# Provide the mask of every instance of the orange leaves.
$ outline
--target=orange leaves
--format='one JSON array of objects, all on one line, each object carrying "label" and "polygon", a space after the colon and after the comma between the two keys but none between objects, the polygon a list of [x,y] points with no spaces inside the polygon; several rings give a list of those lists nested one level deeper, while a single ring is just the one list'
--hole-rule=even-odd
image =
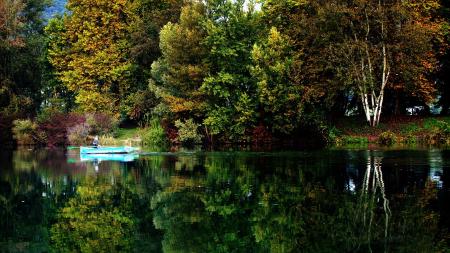
[{"label": "orange leaves", "polygon": [[413,91],[413,95],[422,98],[426,103],[432,102],[432,101],[435,97],[436,89],[434,83],[428,78],[423,74],[420,74],[417,80],[417,90]]},{"label": "orange leaves", "polygon": [[163,97],[164,102],[167,104],[171,112],[176,113],[181,113],[188,112],[197,111],[204,107],[204,106],[203,102],[202,102],[197,99],[191,98],[187,99],[170,95],[167,95]]},{"label": "orange leaves", "polygon": [[19,47],[24,46],[23,38],[21,37],[20,30],[23,26],[21,12],[23,11],[24,5],[21,0],[0,0],[0,41],[4,42],[8,45],[15,47]]}]

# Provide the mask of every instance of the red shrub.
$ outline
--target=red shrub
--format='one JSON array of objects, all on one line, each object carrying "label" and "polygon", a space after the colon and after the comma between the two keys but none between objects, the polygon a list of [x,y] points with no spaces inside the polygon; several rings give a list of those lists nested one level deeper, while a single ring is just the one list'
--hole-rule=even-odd
[{"label": "red shrub", "polygon": [[47,139],[46,141],[48,146],[53,147],[64,145],[68,144],[67,135],[67,129],[81,123],[85,122],[85,117],[81,115],[73,113],[70,114],[56,113],[51,115],[44,121],[39,124],[39,130],[45,133]]},{"label": "red shrub", "polygon": [[272,141],[272,135],[267,129],[264,125],[261,124],[253,129],[252,134],[252,141],[255,143],[267,143]]},{"label": "red shrub", "polygon": [[89,115],[86,117],[91,117],[93,122],[88,122],[93,129],[91,130],[94,131],[96,135],[97,134],[104,134],[112,132],[112,131],[118,124],[117,120],[111,115],[103,113],[94,113],[93,115]]},{"label": "red shrub", "polygon": [[165,131],[167,137],[171,143],[177,143],[178,141],[177,142],[178,137],[178,133],[177,129],[166,120],[163,120],[161,123],[161,124]]}]

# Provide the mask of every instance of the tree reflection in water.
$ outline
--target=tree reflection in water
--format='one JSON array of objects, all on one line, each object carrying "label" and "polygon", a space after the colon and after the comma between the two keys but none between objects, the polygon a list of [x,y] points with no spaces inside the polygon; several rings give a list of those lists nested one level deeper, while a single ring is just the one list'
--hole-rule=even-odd
[{"label": "tree reflection in water", "polygon": [[365,171],[359,202],[359,210],[358,214],[362,216],[362,220],[363,227],[367,232],[368,251],[372,253],[371,240],[374,218],[376,212],[378,199],[381,197],[383,204],[382,211],[383,209],[385,215],[384,239],[385,244],[384,247],[384,252],[387,252],[387,248],[389,224],[389,219],[391,215],[391,211],[389,207],[389,201],[386,196],[382,170],[382,158],[372,154],[368,150],[367,161],[367,167]]},{"label": "tree reflection in water", "polygon": [[[450,163],[441,152],[336,151],[283,153],[244,153],[230,152],[193,155],[147,156],[131,163],[101,162],[98,173],[92,163],[68,163],[63,152],[14,152],[13,161],[3,162],[11,168],[0,170],[0,252],[17,251],[17,246],[26,250],[34,248],[38,252],[88,251],[197,252],[418,252],[445,252],[448,248],[448,214],[439,210],[449,210],[446,203],[441,201],[438,196],[448,197],[445,193],[449,191],[447,173]],[[444,174],[443,180],[436,172],[431,173],[436,166]]]}]

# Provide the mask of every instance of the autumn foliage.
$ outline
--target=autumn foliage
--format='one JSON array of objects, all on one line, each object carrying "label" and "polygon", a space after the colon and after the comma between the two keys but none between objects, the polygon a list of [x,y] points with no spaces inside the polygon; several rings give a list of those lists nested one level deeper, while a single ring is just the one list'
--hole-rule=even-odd
[{"label": "autumn foliage", "polygon": [[105,113],[113,116],[114,122],[103,119],[104,125],[115,124],[119,121],[143,126],[152,121],[157,127],[159,137],[161,121],[168,137],[174,142],[187,136],[195,142],[221,140],[225,142],[237,142],[262,141],[304,135],[309,131],[322,133],[338,118],[357,114],[375,127],[386,116],[406,114],[406,108],[414,106],[430,107],[440,98],[444,113],[449,111],[449,79],[446,73],[450,60],[447,3],[435,0],[368,0],[346,1],[342,0],[316,1],[266,0],[257,5],[253,1],[211,0],[206,1],[188,0],[67,0],[67,12],[44,22],[40,17],[47,1],[2,0],[0,6],[0,113],[17,118],[32,118],[42,113],[46,106],[56,106],[62,114],[56,114],[41,124],[41,131],[48,133],[51,145],[64,144],[65,129],[72,123],[56,124],[60,121],[80,121],[65,115],[72,113]]},{"label": "autumn foliage", "polygon": [[49,52],[50,61],[57,70],[57,74],[66,87],[76,93],[76,102],[81,110],[85,112],[108,111],[117,111],[118,105],[130,87],[128,76],[131,66],[128,56],[129,44],[127,37],[129,27],[127,23],[131,22],[130,2],[125,0],[113,1],[101,0],[95,1],[81,0],[69,0],[67,7],[71,14],[63,17],[62,21],[56,21],[48,26],[47,33],[55,39],[51,41]]}]

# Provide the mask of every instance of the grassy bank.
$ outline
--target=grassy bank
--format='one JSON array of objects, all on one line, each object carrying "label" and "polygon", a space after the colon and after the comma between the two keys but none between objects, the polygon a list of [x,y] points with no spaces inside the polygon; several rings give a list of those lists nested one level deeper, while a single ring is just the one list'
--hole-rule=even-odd
[{"label": "grassy bank", "polygon": [[116,129],[113,135],[109,134],[107,135],[103,135],[99,136],[99,140],[102,146],[103,145],[109,145],[120,146],[124,145],[131,146],[141,146],[142,144],[141,132],[139,128],[120,128]]},{"label": "grassy bank", "polygon": [[[387,118],[376,127],[370,127],[360,118],[343,118],[337,121],[334,127],[331,131],[334,138],[331,138],[336,146],[363,146],[371,144],[379,144],[388,146],[393,144],[402,145],[450,145],[450,117],[433,117],[403,116],[404,117]],[[100,136],[100,142],[103,145],[130,145],[135,146],[158,145],[162,143],[170,143],[159,124],[145,128],[118,128],[113,135]]]},{"label": "grassy bank", "polygon": [[334,135],[336,136],[335,141],[336,145],[363,144],[375,143],[384,145],[399,144],[413,144],[436,145],[441,145],[450,144],[450,117],[430,117],[408,116],[401,116],[403,117],[387,118],[376,127],[371,127],[365,122],[359,118],[345,118],[340,120],[335,124]]},{"label": "grassy bank", "polygon": [[[156,118],[151,120],[141,127],[120,128],[117,120],[109,115],[101,114],[50,114],[45,118],[14,120],[12,131],[18,145],[45,145],[50,147],[61,146],[73,146],[90,145],[94,137],[98,135],[101,145],[124,146],[147,146],[152,147],[191,146],[208,143],[205,135],[199,130],[199,126],[192,121],[176,122],[176,126],[170,126]],[[450,145],[450,117],[433,117],[399,116],[394,118],[386,118],[376,127],[370,127],[362,118],[343,118],[331,124],[320,122],[300,130],[294,135],[288,135],[281,138],[269,138],[263,144],[284,146],[286,144],[290,147],[293,143],[298,147],[300,142],[306,149],[310,145],[319,144],[323,146],[334,143],[338,146],[375,144],[390,145],[396,144],[421,145]],[[249,134],[248,142],[242,143],[215,142],[220,146],[227,145],[261,145]]]}]

